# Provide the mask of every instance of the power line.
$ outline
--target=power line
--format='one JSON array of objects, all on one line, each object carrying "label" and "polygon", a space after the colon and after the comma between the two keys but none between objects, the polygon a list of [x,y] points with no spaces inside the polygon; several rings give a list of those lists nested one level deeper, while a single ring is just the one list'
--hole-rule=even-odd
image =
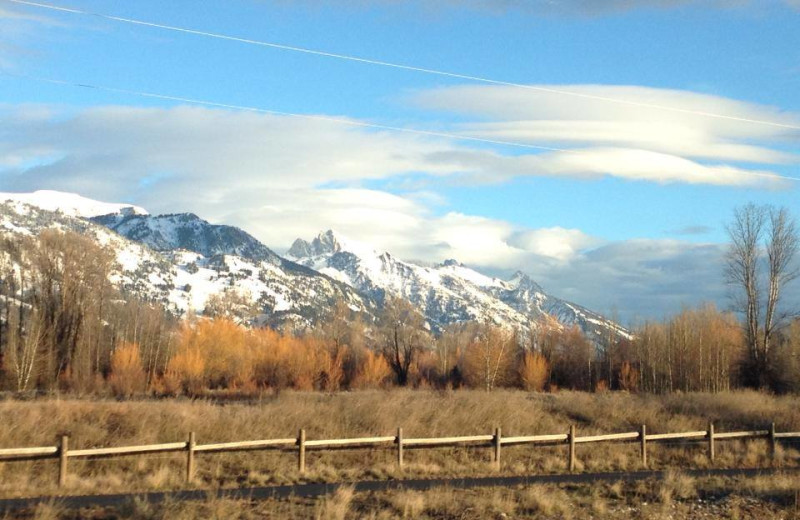
[{"label": "power line", "polygon": [[[155,99],[181,102],[190,104],[265,114],[328,122],[350,126],[375,129],[434,137],[446,138],[461,141],[477,142],[481,143],[572,154],[585,154],[582,150],[554,148],[511,141],[495,140],[445,132],[423,130],[414,128],[400,127],[321,115],[305,114],[248,106],[216,102],[163,94],[111,87],[86,83],[80,83],[57,79],[31,76],[22,74],[14,73],[0,69],[0,75],[4,75],[17,78],[58,85],[75,87]],[[767,178],[774,180],[786,180],[800,182],[800,178],[770,173],[750,171],[739,171],[739,175]]]},{"label": "power line", "polygon": [[523,84],[470,75],[384,61],[272,42],[239,37],[129,18],[71,8],[62,7],[50,4],[25,0],[4,0],[12,3],[67,13],[92,16],[112,21],[219,39],[330,58],[434,75],[495,85],[506,86],[529,90],[637,107],[694,115],[704,117],[764,125],[793,130],[800,130],[800,126],[796,125],[741,117],[643,102],[622,99],[540,86]]}]

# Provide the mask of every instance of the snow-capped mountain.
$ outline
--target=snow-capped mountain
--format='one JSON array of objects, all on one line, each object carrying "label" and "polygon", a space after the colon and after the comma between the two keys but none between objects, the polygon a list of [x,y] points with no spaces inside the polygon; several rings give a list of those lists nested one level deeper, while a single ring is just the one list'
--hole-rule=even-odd
[{"label": "snow-capped mountain", "polygon": [[[157,301],[179,314],[191,310],[202,313],[210,296],[232,290],[250,299],[260,311],[259,320],[264,323],[277,324],[287,323],[301,327],[315,323],[339,300],[343,300],[352,308],[368,314],[376,312],[376,305],[351,288],[317,272],[281,259],[260,243],[259,247],[268,252],[261,259],[221,253],[207,256],[200,253],[177,248],[158,251],[143,243],[129,239],[106,227],[87,219],[71,216],[62,211],[51,211],[17,201],[0,202],[0,233],[34,236],[47,228],[79,233],[114,251],[118,265],[111,275],[112,282],[122,291],[149,301]],[[198,237],[188,237],[187,244],[206,244]],[[233,237],[245,234],[240,230],[231,227]],[[165,236],[173,236],[178,234],[165,229]]]},{"label": "snow-capped mountain", "polygon": [[96,216],[113,214],[120,215],[146,215],[147,211],[140,207],[129,204],[105,203],[86,198],[77,194],[46,190],[41,190],[30,193],[0,193],[0,202],[12,201],[27,204],[45,210],[59,212],[69,216],[87,218]]},{"label": "snow-capped mountain", "polygon": [[42,191],[31,194],[0,194],[0,233],[34,235],[51,228],[75,231],[115,250],[118,265],[111,277],[121,290],[147,300],[159,301],[178,314],[191,310],[202,313],[210,297],[231,290],[250,299],[260,313],[260,322],[305,327],[326,316],[338,299],[370,320],[376,318],[386,296],[406,298],[418,308],[434,331],[453,323],[488,320],[509,328],[528,330],[540,319],[556,320],[563,325],[577,325],[592,338],[599,339],[611,331],[625,336],[628,332],[596,313],[548,294],[537,284],[522,272],[507,280],[487,276],[452,259],[429,267],[401,260],[386,252],[375,251],[371,246],[345,239],[328,230],[309,242],[298,238],[284,259],[240,228],[212,224],[191,213],[153,216],[133,205],[97,202],[72,194]]},{"label": "snow-capped mountain", "polygon": [[279,266],[282,261],[280,257],[259,241],[239,228],[223,225],[213,225],[191,213],[187,213],[153,216],[145,214],[116,214],[92,217],[93,221],[109,228],[130,239],[144,244],[157,251],[187,250],[209,257],[222,254],[234,255],[256,262],[266,261]]},{"label": "snow-capped mountain", "polygon": [[349,285],[378,301],[383,301],[386,295],[408,299],[422,312],[433,328],[440,329],[452,323],[489,320],[496,324],[525,330],[532,326],[539,318],[552,316],[563,325],[577,325],[591,337],[599,340],[610,330],[627,336],[626,331],[598,314],[550,295],[524,273],[518,272],[511,280],[503,280],[482,274],[453,260],[430,267],[403,261],[386,252],[378,252],[367,246],[338,236],[330,230],[320,234],[310,242],[298,238],[287,253],[287,257]]}]

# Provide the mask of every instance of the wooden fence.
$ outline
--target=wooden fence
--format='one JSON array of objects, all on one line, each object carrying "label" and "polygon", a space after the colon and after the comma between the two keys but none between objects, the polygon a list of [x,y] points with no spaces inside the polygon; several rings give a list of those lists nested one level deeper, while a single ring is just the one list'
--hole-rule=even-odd
[{"label": "wooden fence", "polygon": [[717,441],[749,439],[764,439],[768,441],[770,455],[774,457],[777,444],[781,441],[800,440],[800,432],[776,432],[774,422],[765,430],[722,432],[715,432],[713,423],[709,423],[707,430],[672,433],[647,433],[646,426],[642,425],[638,431],[578,437],[575,425],[571,426],[568,433],[558,434],[503,437],[501,429],[496,427],[493,434],[466,436],[419,438],[404,438],[402,427],[392,436],[338,439],[307,439],[305,429],[300,429],[297,438],[268,439],[205,444],[197,444],[194,432],[189,433],[187,441],[149,445],[79,449],[70,449],[70,437],[62,435],[58,446],[0,449],[0,462],[59,459],[58,485],[63,486],[66,481],[69,459],[96,458],[175,452],[185,452],[185,477],[187,482],[192,482],[195,471],[195,456],[200,453],[214,453],[251,450],[280,450],[297,452],[298,470],[301,474],[306,470],[306,450],[319,450],[392,448],[396,450],[397,464],[401,469],[404,464],[404,450],[460,446],[492,448],[492,462],[497,470],[501,467],[501,447],[525,445],[544,446],[564,445],[568,447],[566,465],[570,472],[575,470],[577,445],[600,442],[615,443],[638,443],[642,466],[648,467],[648,443],[692,442],[705,443],[709,460],[715,460],[715,446]]}]

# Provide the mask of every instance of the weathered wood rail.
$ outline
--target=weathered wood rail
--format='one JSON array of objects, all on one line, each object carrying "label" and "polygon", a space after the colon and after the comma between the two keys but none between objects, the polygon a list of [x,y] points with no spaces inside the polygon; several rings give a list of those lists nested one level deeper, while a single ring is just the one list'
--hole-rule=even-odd
[{"label": "weathered wood rail", "polygon": [[495,428],[494,434],[444,437],[404,438],[402,428],[398,428],[396,435],[358,438],[332,439],[307,439],[305,430],[301,429],[296,438],[265,439],[205,444],[197,444],[194,432],[189,433],[187,441],[147,445],[74,449],[70,448],[70,438],[63,434],[57,446],[9,448],[0,448],[0,463],[49,459],[59,459],[58,483],[62,487],[66,482],[70,459],[85,458],[89,459],[159,453],[186,453],[186,482],[192,482],[195,472],[195,456],[201,453],[216,453],[252,450],[270,450],[297,451],[298,471],[303,474],[306,468],[306,450],[366,449],[396,449],[398,467],[404,467],[404,449],[427,449],[458,446],[492,448],[492,462],[496,468],[500,468],[502,446],[538,445],[542,446],[567,445],[567,466],[571,472],[575,470],[578,445],[601,442],[614,443],[639,443],[642,466],[648,466],[648,444],[676,442],[705,443],[709,460],[715,460],[717,441],[752,439],[764,439],[768,442],[769,454],[774,457],[778,443],[794,440],[800,441],[800,432],[776,432],[774,422],[765,430],[715,432],[713,423],[709,423],[707,430],[682,432],[648,433],[645,424],[638,431],[597,435],[577,436],[577,428],[572,424],[568,433],[502,437],[501,428]]}]

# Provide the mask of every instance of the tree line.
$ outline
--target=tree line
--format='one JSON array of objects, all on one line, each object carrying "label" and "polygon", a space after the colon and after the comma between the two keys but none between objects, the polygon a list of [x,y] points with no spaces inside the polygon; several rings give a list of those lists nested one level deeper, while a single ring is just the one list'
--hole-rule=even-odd
[{"label": "tree line", "polygon": [[114,253],[86,237],[70,232],[44,231],[37,237],[4,237],[0,242],[0,386],[7,391],[67,391],[81,393],[200,395],[211,392],[257,393],[268,388],[331,391],[392,386],[492,389],[511,386],[532,391],[579,390],[585,391],[716,392],[742,387],[768,388],[780,392],[800,390],[800,320],[780,311],[778,302],[788,283],[796,277],[792,262],[797,249],[796,230],[786,211],[748,205],[737,212],[729,230],[731,237],[726,276],[737,293],[738,314],[720,311],[711,304],[685,309],[667,320],[643,323],[627,334],[611,329],[598,341],[587,338],[579,328],[561,326],[554,318],[542,316],[523,331],[510,330],[486,321],[451,325],[435,336],[409,301],[387,298],[377,321],[368,320],[339,301],[318,325],[299,332],[245,327],[235,317],[249,303],[233,290],[211,299],[204,317],[175,318],[159,303],[140,301],[114,288]]}]

